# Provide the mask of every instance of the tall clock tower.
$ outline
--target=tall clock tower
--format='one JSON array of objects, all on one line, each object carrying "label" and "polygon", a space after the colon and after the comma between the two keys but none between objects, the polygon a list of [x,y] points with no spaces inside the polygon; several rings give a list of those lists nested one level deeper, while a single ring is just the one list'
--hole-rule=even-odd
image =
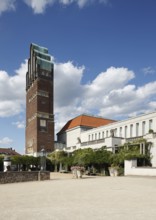
[{"label": "tall clock tower", "polygon": [[40,155],[41,149],[45,149],[47,153],[53,151],[54,147],[54,126],[53,103],[53,64],[51,60],[51,56],[48,53],[48,48],[41,47],[35,44],[30,44],[30,57],[28,61],[28,71],[26,75],[26,148],[25,150],[27,155],[32,155],[36,156]]}]

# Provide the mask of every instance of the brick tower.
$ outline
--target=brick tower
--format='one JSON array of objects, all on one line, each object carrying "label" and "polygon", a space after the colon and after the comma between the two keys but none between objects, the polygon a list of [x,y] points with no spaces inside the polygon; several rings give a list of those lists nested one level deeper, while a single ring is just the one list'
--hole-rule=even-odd
[{"label": "brick tower", "polygon": [[41,149],[45,149],[47,153],[53,151],[54,147],[54,126],[53,103],[53,64],[51,60],[51,56],[48,53],[48,49],[39,46],[35,44],[31,44],[30,49],[30,57],[28,61],[28,71],[26,75],[26,154],[28,154],[36,156],[40,155]]}]

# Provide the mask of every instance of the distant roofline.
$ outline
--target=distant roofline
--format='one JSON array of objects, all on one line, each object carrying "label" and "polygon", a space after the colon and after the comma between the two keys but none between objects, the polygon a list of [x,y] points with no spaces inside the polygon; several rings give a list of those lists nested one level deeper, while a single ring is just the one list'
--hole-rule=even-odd
[{"label": "distant roofline", "polygon": [[20,155],[18,156],[22,155],[16,151],[16,150],[11,147],[10,148],[0,147],[0,155],[11,155],[9,156]]}]

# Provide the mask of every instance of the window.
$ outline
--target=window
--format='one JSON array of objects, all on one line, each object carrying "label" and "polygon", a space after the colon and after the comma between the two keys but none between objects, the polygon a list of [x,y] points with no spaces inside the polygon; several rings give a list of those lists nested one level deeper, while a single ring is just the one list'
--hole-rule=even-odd
[{"label": "window", "polygon": [[108,137],[108,131],[106,131],[106,137]]},{"label": "window", "polygon": [[101,134],[99,132],[99,139],[101,139]]},{"label": "window", "polygon": [[40,127],[46,127],[46,120],[42,120],[41,118],[40,123]]},{"label": "window", "polygon": [[130,137],[133,137],[133,124],[131,124],[130,127]]},{"label": "window", "polygon": [[149,129],[153,129],[153,120],[149,120]]},{"label": "window", "polygon": [[139,123],[137,123],[136,126],[136,136],[139,136]]},{"label": "window", "polygon": [[47,129],[46,124],[46,120],[40,119],[40,131],[46,131]]},{"label": "window", "polygon": [[125,126],[125,138],[127,138],[127,126]]},{"label": "window", "polygon": [[117,129],[118,128],[114,129],[114,136],[117,137]]},{"label": "window", "polygon": [[122,127],[120,127],[120,137],[122,137]]},{"label": "window", "polygon": [[88,141],[90,141],[90,136],[89,134]]},{"label": "window", "polygon": [[95,134],[95,141],[97,138],[97,134]]},{"label": "window", "polygon": [[143,121],[142,124],[142,135],[145,135],[145,121]]},{"label": "window", "polygon": [[102,137],[104,140],[104,130],[102,133]]},{"label": "window", "polygon": [[94,135],[92,133],[92,142],[94,139]]}]

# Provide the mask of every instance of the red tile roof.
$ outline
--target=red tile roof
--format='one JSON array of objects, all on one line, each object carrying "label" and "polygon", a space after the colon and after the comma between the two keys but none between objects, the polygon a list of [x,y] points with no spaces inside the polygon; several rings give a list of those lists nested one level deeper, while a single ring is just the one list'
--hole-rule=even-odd
[{"label": "red tile roof", "polygon": [[83,126],[87,127],[94,128],[105,125],[115,122],[115,120],[107,119],[99,117],[92,116],[86,115],[81,115],[77,117],[68,121],[64,126],[58,133],[58,134],[61,133],[65,132],[65,131],[78,126]]},{"label": "red tile roof", "polygon": [[0,148],[0,155],[10,155],[11,156],[16,155],[20,155],[20,154],[16,152],[16,151],[11,148]]}]

